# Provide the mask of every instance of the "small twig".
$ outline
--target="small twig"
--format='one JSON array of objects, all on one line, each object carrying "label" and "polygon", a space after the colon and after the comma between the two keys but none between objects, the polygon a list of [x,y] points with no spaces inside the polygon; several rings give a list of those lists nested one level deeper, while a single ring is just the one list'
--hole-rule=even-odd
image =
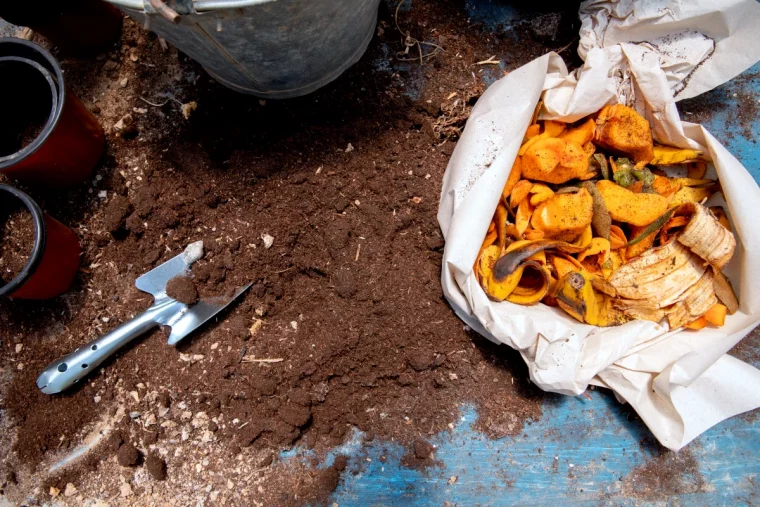
[{"label": "small twig", "polygon": [[173,97],[169,97],[166,101],[160,104],[155,103],[151,102],[143,97],[137,97],[141,100],[149,105],[153,106],[154,107],[162,107],[171,101],[175,102],[181,106],[183,105],[183,103],[177,99]]},{"label": "small twig", "polygon": [[[398,16],[401,5],[405,3],[408,0],[399,0],[394,13],[394,21],[397,31],[404,36],[402,43],[405,47],[404,51],[397,52],[396,57],[399,61],[415,61],[419,58],[404,58],[399,55],[408,55],[411,47],[417,46],[419,54],[420,65],[424,67],[424,61],[433,56],[439,51],[443,51],[443,48],[433,43],[420,41],[412,36],[409,31],[404,32],[400,27],[398,20]],[[434,50],[426,54],[423,52],[422,45],[432,46]]]},{"label": "small twig", "polygon": [[559,54],[571,47],[577,40],[578,39],[573,39],[571,42],[562,48],[556,51]]},{"label": "small twig", "polygon": [[266,358],[258,359],[251,356],[244,356],[241,362],[248,363],[279,363],[285,360],[282,358]]},{"label": "small twig", "polygon": [[30,41],[34,38],[35,32],[31,28],[25,27],[22,31],[20,38]]},{"label": "small twig", "polygon": [[499,60],[495,60],[494,61],[495,55],[492,56],[487,59],[478,62],[474,65],[498,65],[502,62]]},{"label": "small twig", "polygon": [[147,104],[152,106],[155,107],[162,107],[168,103],[169,101],[170,103],[170,99],[168,99],[163,103],[159,104],[151,102],[148,100],[142,97],[137,97],[141,100]]},{"label": "small twig", "polygon": [[244,358],[247,351],[247,347],[245,346],[244,345],[241,349],[238,360],[238,364],[242,362]]},{"label": "small twig", "polygon": [[356,253],[355,258],[355,262],[358,262],[360,254],[361,248],[361,244],[358,244]]}]

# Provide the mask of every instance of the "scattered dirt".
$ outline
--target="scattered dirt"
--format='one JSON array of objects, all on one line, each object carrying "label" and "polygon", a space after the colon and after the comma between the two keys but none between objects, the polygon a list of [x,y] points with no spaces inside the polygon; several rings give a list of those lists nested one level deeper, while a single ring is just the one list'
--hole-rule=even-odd
[{"label": "scattered dirt", "polygon": [[121,466],[126,467],[132,467],[138,465],[141,456],[138,450],[130,443],[125,443],[120,446],[117,454],[118,462]]},{"label": "scattered dirt", "polygon": [[[359,431],[367,438],[392,439],[410,447],[411,467],[430,460],[416,457],[414,442],[448,430],[465,402],[479,406],[478,428],[494,437],[519,434],[525,422],[540,417],[543,394],[530,384],[526,367],[517,352],[491,344],[464,326],[446,303],[439,286],[443,242],[436,218],[441,182],[458,133],[434,128],[457,117],[450,125],[460,129],[468,113],[455,98],[472,105],[487,83],[551,49],[572,53],[576,6],[547,6],[562,14],[500,31],[472,22],[461,3],[421,0],[398,17],[403,30],[444,50],[424,63],[399,61],[393,56],[404,49],[387,4],[381,9],[378,33],[363,59],[332,84],[307,97],[275,102],[236,94],[213,82],[198,65],[127,20],[121,44],[97,59],[63,61],[69,84],[108,132],[108,152],[92,181],[68,192],[29,190],[50,213],[76,231],[84,248],[81,272],[70,293],[49,302],[0,301],[0,328],[5,432],[0,433],[0,448],[9,450],[4,469],[16,472],[20,483],[5,490],[18,503],[32,496],[44,501],[50,485],[62,490],[73,481],[82,499],[107,498],[113,504],[134,505],[136,497],[187,505],[215,500],[233,505],[324,505],[350,467],[344,458],[324,467],[325,453]],[[253,286],[239,302],[174,349],[159,330],[138,340],[65,395],[46,396],[35,387],[36,375],[45,365],[144,311],[153,299],[134,287],[135,278],[202,239],[206,255],[192,267],[192,276],[201,297],[226,293],[250,282]],[[119,438],[93,460],[78,460],[63,470],[50,468],[79,445],[93,428]],[[316,463],[278,462],[279,452],[296,445],[315,450]],[[116,452],[130,444],[145,458],[145,466],[121,469]],[[165,463],[165,482],[155,474],[153,457]],[[177,102],[198,104],[188,121]],[[476,66],[494,54],[503,66]]]},{"label": "scattered dirt", "polygon": [[158,455],[154,453],[150,453],[147,457],[145,461],[145,465],[152,478],[158,481],[162,481],[166,479],[167,475],[167,469],[165,461]]},{"label": "scattered dirt", "polygon": [[435,447],[425,440],[421,438],[418,438],[412,441],[409,452],[402,457],[401,462],[406,467],[418,470],[425,470],[432,466],[437,466],[442,464],[435,459]]},{"label": "scattered dirt", "polygon": [[[65,473],[49,471],[52,462],[74,449],[100,415],[124,411],[110,425],[146,457],[154,453],[168,465],[165,494],[194,503],[201,479],[219,485],[220,495],[240,504],[270,498],[249,488],[261,482],[267,491],[291,491],[291,485],[309,475],[307,491],[297,496],[301,504],[335,488],[337,472],[309,465],[302,469],[270,460],[283,449],[298,444],[324,453],[356,431],[408,443],[449,429],[464,402],[484,407],[479,428],[493,435],[517,434],[525,421],[540,417],[541,393],[531,385],[519,354],[491,344],[465,328],[443,298],[439,283],[443,242],[436,219],[441,180],[455,143],[441,140],[432,130],[451,91],[474,99],[501,70],[472,66],[493,54],[503,55],[510,69],[546,51],[534,43],[515,48],[511,36],[498,37],[468,26],[466,13],[451,5],[421,2],[403,16],[404,26],[417,38],[429,35],[446,50],[420,67],[418,63],[389,60],[384,47],[401,48],[397,35],[390,34],[391,13],[382,10],[379,35],[362,61],[333,84],[309,97],[279,102],[238,95],[212,82],[199,66],[127,20],[122,46],[97,61],[64,60],[70,85],[107,130],[109,151],[91,183],[67,193],[31,192],[57,218],[76,230],[84,247],[81,274],[69,294],[45,303],[2,302],[0,315],[4,352],[23,364],[2,394],[14,436],[14,458],[7,464],[24,471],[25,481],[41,476],[60,489],[73,480],[82,493],[91,482],[118,496],[122,485],[109,479],[115,451],[88,468],[74,464]],[[51,397],[39,393],[33,381],[44,365],[147,309],[152,299],[134,288],[135,278],[182,251],[187,243],[203,239],[206,255],[192,267],[192,276],[201,297],[223,294],[252,282],[250,291],[218,319],[173,350],[158,331],[139,340],[66,395]],[[199,105],[188,121],[168,95]],[[130,482],[137,496],[139,479],[146,467],[136,467]],[[16,357],[12,346],[21,340],[29,345]],[[228,490],[224,475],[240,486]],[[126,123],[134,135],[122,136]]]},{"label": "scattered dirt", "polygon": [[646,463],[632,470],[623,480],[621,492],[623,496],[652,501],[665,501],[674,495],[704,492],[709,491],[708,486],[700,472],[698,463],[687,447],[678,452],[668,451],[659,446],[654,439],[646,438],[641,444],[642,451],[646,457]]},{"label": "scattered dirt", "polygon": [[28,261],[34,246],[35,232],[35,226],[33,216],[25,208],[16,210],[7,215],[0,229],[0,279],[6,283],[11,282],[23,269]]},{"label": "scattered dirt", "polygon": [[732,138],[738,134],[748,141],[756,145],[757,141],[753,127],[760,116],[760,104],[757,100],[756,94],[751,91],[749,84],[757,80],[757,73],[745,73],[735,78],[724,86],[693,98],[678,102],[678,108],[684,120],[696,123],[705,123],[714,116],[725,118],[725,127],[719,132],[712,133],[720,137]]},{"label": "scattered dirt", "polygon": [[104,222],[103,225],[106,231],[114,234],[121,230],[124,227],[126,218],[130,215],[132,207],[130,202],[126,197],[119,195],[115,195],[108,204],[105,209],[103,218]]},{"label": "scattered dirt", "polygon": [[189,305],[195,304],[198,301],[199,297],[198,291],[194,282],[189,276],[178,276],[167,281],[166,290],[168,296],[184,304]]}]

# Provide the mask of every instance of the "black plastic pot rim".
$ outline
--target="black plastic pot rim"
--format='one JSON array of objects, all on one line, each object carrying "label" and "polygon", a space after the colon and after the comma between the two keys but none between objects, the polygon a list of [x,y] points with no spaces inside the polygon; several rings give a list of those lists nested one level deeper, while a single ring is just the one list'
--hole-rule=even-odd
[{"label": "black plastic pot rim", "polygon": [[4,285],[0,285],[0,297],[7,296],[11,294],[21,287],[33,275],[41,260],[46,246],[46,231],[43,214],[38,204],[25,193],[11,186],[4,184],[0,184],[0,194],[7,193],[22,203],[31,214],[33,218],[35,226],[35,235],[34,246],[25,266],[20,273],[18,273],[14,279]]},{"label": "black plastic pot rim", "polygon": [[51,67],[52,71],[39,62],[25,56],[8,55],[0,57],[0,61],[16,61],[32,65],[46,77],[51,79],[54,85],[51,91],[54,95],[51,113],[42,131],[33,142],[23,147],[17,152],[0,158],[0,171],[19,163],[33,154],[45,143],[52,132],[56,127],[62,114],[65,103],[66,88],[62,70],[56,59],[45,49],[29,41],[15,38],[3,37],[0,41],[0,45],[14,44],[24,46],[39,54]]}]

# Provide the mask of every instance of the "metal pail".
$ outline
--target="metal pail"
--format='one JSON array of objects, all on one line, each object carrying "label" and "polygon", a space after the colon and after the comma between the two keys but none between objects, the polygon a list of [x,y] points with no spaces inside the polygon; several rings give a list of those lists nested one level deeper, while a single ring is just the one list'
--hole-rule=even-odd
[{"label": "metal pail", "polygon": [[171,5],[169,16],[159,0],[108,0],[198,62],[219,82],[236,91],[267,98],[289,98],[307,94],[329,83],[360,59],[374,34],[379,0],[176,0]]}]

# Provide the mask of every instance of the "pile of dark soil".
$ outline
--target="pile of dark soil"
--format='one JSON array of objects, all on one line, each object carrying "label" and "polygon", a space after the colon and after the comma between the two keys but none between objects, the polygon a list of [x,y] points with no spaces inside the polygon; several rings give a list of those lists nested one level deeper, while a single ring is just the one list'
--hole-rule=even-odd
[{"label": "pile of dark soil", "polygon": [[[524,422],[539,416],[541,395],[531,386],[518,355],[490,344],[465,328],[444,300],[439,283],[443,242],[436,218],[441,180],[456,140],[442,141],[433,130],[441,105],[454,90],[467,97],[484,86],[473,79],[471,63],[494,53],[511,54],[516,66],[544,51],[531,45],[519,60],[508,40],[491,39],[484,45],[480,30],[468,30],[465,15],[453,6],[417,5],[408,26],[421,37],[434,23],[447,48],[431,65],[403,64],[406,69],[391,73],[377,70],[382,44],[396,43],[386,11],[380,26],[387,29],[358,66],[315,95],[276,103],[235,94],[210,81],[198,66],[172,49],[163,51],[156,38],[127,22],[122,50],[109,55],[102,72],[86,72],[94,64],[79,62],[67,71],[71,84],[108,130],[126,114],[135,115],[138,134],[133,140],[110,134],[108,155],[90,190],[44,196],[45,207],[80,233],[84,251],[81,276],[69,294],[49,303],[3,302],[0,315],[6,348],[23,341],[22,368],[2,395],[17,432],[18,466],[35,468],[49,453],[75,446],[77,430],[124,403],[123,393],[133,391],[143,400],[142,385],[187,406],[187,410],[229,422],[214,425],[214,436],[235,454],[246,448],[279,450],[297,444],[324,449],[342,442],[354,427],[372,436],[409,442],[448,429],[465,402],[481,406],[480,428],[498,437],[519,432]],[[135,278],[182,251],[188,243],[203,239],[206,255],[193,266],[192,281],[202,297],[222,294],[253,281],[249,293],[215,324],[207,326],[173,350],[159,331],[141,340],[76,389],[59,396],[45,396],[34,386],[36,375],[44,365],[148,308],[152,299],[134,288]],[[170,88],[183,102],[197,101],[199,107],[186,122],[173,101],[157,109],[137,97],[158,103],[152,94]],[[410,99],[406,83],[420,69],[429,81],[419,99]],[[139,420],[126,417],[117,424],[122,431],[143,434]],[[161,446],[169,430],[160,425],[151,428],[151,445]],[[69,472],[53,482],[60,488],[74,476]],[[126,95],[119,84],[125,77],[129,83]]]},{"label": "pile of dark soil", "polygon": [[35,225],[32,215],[25,208],[16,210],[6,216],[0,226],[0,279],[6,283],[11,282],[23,269],[28,261],[35,243]]}]

